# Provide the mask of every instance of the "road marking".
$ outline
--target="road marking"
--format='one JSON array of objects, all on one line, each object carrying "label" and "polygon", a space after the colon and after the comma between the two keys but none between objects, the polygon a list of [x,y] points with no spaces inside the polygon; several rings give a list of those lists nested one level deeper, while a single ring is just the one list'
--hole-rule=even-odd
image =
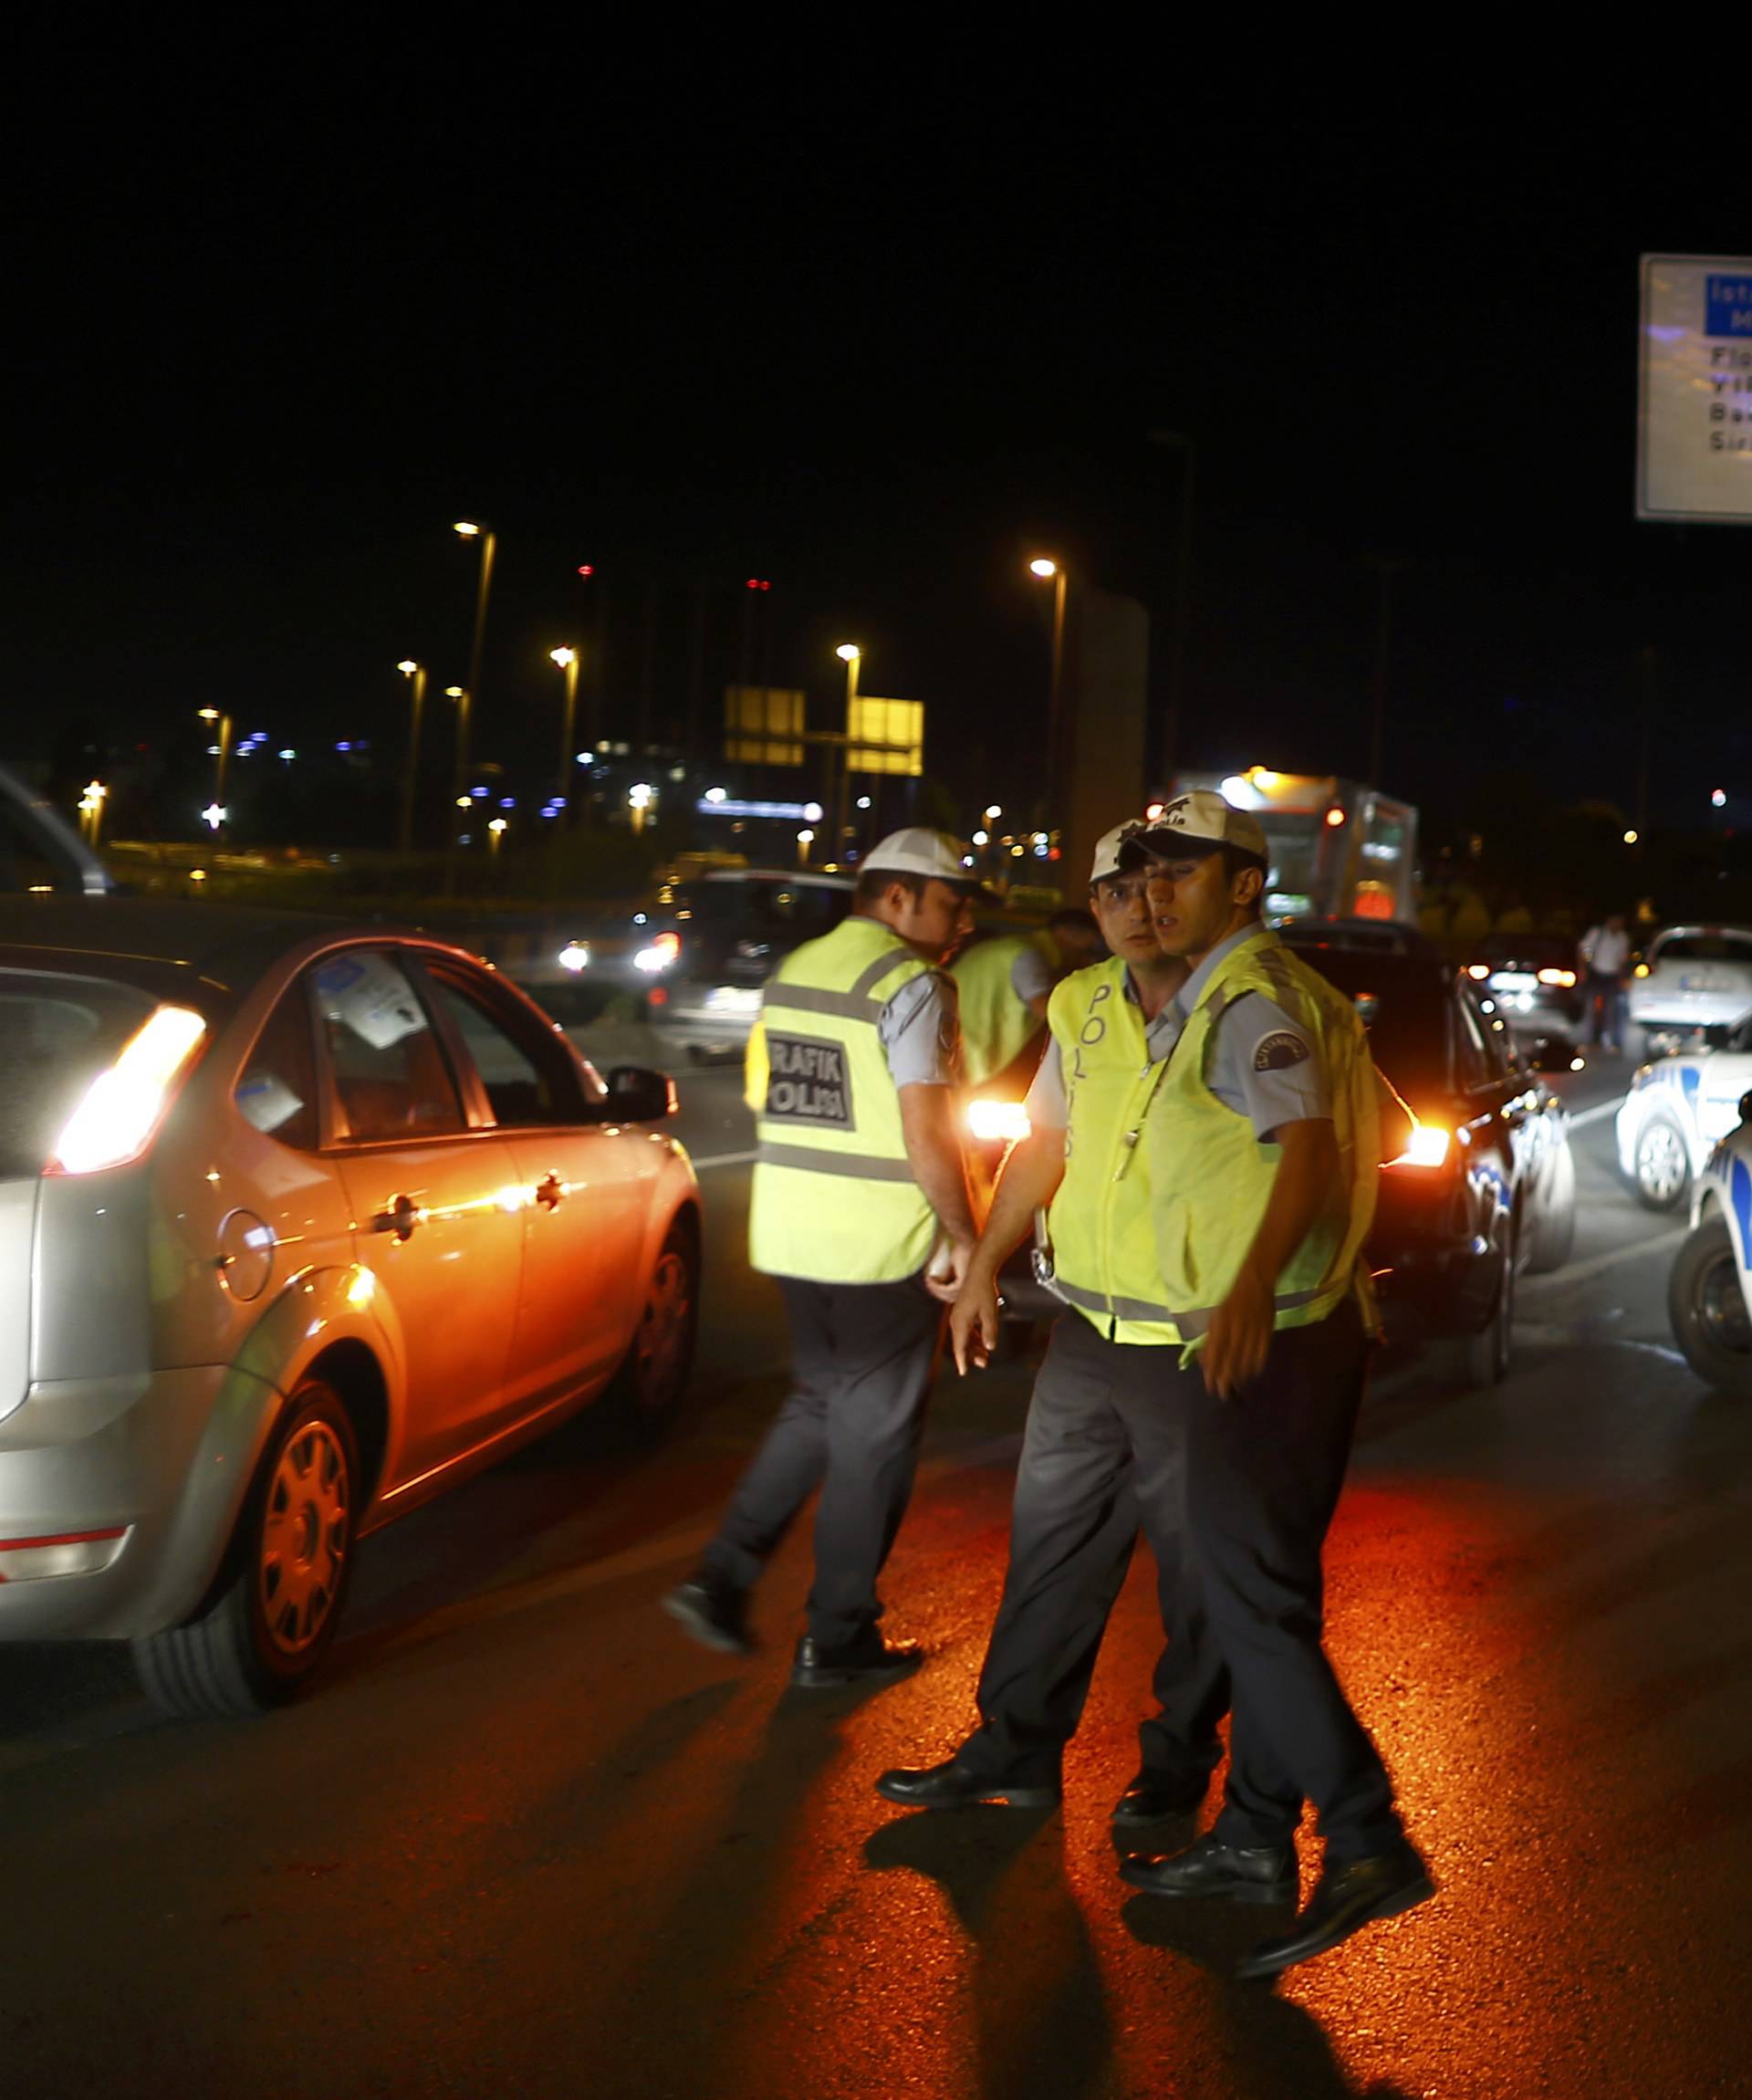
[{"label": "road marking", "polygon": [[1568,1265],[1554,1273],[1528,1280],[1518,1286],[1523,1295],[1576,1283],[1626,1261],[1644,1258],[1679,1245],[1686,1236],[1686,1228],[1675,1228],[1653,1238],[1599,1254],[1588,1259]]},{"label": "road marking", "polygon": [[751,1163],[756,1159],[757,1152],[754,1150],[744,1151],[694,1159],[692,1163],[697,1173],[719,1167],[736,1165]]},{"label": "road marking", "polygon": [[1622,1095],[1602,1103],[1599,1103],[1579,1112],[1571,1112],[1568,1119],[1572,1127],[1582,1127],[1617,1113],[1628,1096]]}]

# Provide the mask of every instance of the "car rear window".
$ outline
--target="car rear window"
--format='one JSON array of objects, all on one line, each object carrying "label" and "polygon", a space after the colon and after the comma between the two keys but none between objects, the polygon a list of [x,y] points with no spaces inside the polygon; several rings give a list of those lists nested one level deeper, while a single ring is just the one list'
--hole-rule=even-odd
[{"label": "car rear window", "polygon": [[1752,967],[1752,935],[1720,931],[1705,931],[1667,936],[1661,941],[1652,961],[1658,963],[1673,962],[1717,961]]},{"label": "car rear window", "polygon": [[1442,967],[1413,958],[1366,954],[1333,947],[1298,951],[1301,958],[1354,1000],[1367,1030],[1373,1060],[1393,1086],[1416,1105],[1417,1097],[1451,1087],[1448,1022],[1453,995]]},{"label": "car rear window", "polygon": [[688,891],[685,902],[696,920],[705,926],[740,929],[754,934],[777,929],[812,933],[829,929],[847,914],[852,902],[851,892],[813,883],[720,882],[703,883]]},{"label": "car rear window", "polygon": [[143,991],[105,979],[55,973],[6,969],[0,974],[0,1180],[36,1176],[45,1167],[67,1123],[89,1085],[152,1013],[157,1002]]}]

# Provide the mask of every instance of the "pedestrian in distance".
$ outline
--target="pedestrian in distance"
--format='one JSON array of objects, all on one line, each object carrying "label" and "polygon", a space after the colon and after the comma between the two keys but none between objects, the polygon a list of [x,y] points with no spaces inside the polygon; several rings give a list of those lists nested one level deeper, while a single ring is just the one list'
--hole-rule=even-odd
[{"label": "pedestrian in distance", "polygon": [[1090,900],[1111,957],[1065,977],[1050,996],[1048,1043],[1027,1100],[1029,1135],[1011,1150],[951,1319],[955,1362],[964,1374],[986,1363],[998,1337],[1000,1268],[1042,1211],[1049,1250],[1037,1251],[1037,1266],[1069,1309],[1058,1321],[1033,1390],[1016,1486],[1005,1592],[977,1687],[978,1727],[944,1763],[883,1772],[877,1791],[902,1805],[942,1807],[986,1801],[1034,1808],[1059,1800],[1063,1750],[1079,1725],[1110,1612],[1127,1572],[1141,1521],[1152,1547],[1166,1645],[1154,1678],[1158,1712],[1141,1728],[1142,1764],[1113,1812],[1116,1822],[1140,1822],[1196,1807],[1222,1752],[1216,1729],[1227,1704],[1226,1677],[1183,1570],[1184,1426],[1164,1399],[1163,1364],[1182,1343],[1156,1276],[1149,1169],[1137,1147],[1142,1120],[1173,1039],[1172,998],[1187,973],[1184,961],[1163,955],[1150,915],[1143,870],[1121,871],[1123,824],[1100,840],[1090,875]]},{"label": "pedestrian in distance", "polygon": [[1632,944],[1623,913],[1614,912],[1586,931],[1578,946],[1578,959],[1584,975],[1584,988],[1590,1022],[1590,1044],[1617,1055],[1622,1050],[1626,999],[1626,980]]},{"label": "pedestrian in distance", "polygon": [[798,1511],[818,1486],[814,1581],[790,1682],[815,1688],[904,1675],[922,1660],[916,1646],[884,1639],[876,1584],[910,1498],[923,1412],[946,1302],[954,1300],[970,1260],[975,1235],[956,1115],[959,1044],[954,985],[939,964],[969,926],[975,892],[953,840],[913,827],[883,839],[862,862],[850,917],[786,957],[766,987],[749,1052],[749,1092],[758,1134],[748,1228],[751,1265],[779,1280],[792,1340],[792,1391],[737,1488],[697,1571],[663,1599],[664,1609],[703,1644],[723,1652],[748,1653],[747,1593]]},{"label": "pedestrian in distance", "polygon": [[1261,1980],[1336,1946],[1369,1922],[1400,1914],[1434,1893],[1424,1864],[1403,1830],[1386,1769],[1348,1701],[1322,1646],[1322,1547],[1342,1484],[1363,1386],[1373,1307],[1361,1251],[1373,1215],[1382,1141],[1379,1094],[1361,1023],[1351,1003],[1282,946],[1259,917],[1268,850],[1258,822],[1207,789],[1175,797],[1154,830],[1128,841],[1122,861],[1150,867],[1149,896],[1160,945],[1191,971],[1175,999],[1184,1021],[1143,1123],[1154,1198],[1156,1256],[1167,1308],[1189,1345],[1169,1372],[1166,1402],[1186,1418],[1186,1520],[1208,1628],[1229,1667],[1233,1707],[1230,1766],[1223,1807],[1210,1833],[1173,1856],[1128,1855],[1120,1870],[1128,1883],[1159,1896],[1292,1904],[1298,1888],[1295,1835],[1305,1799],[1315,1803],[1326,1852],[1314,1894],[1288,1932],[1262,1943],[1239,1963],[1238,1975]]}]

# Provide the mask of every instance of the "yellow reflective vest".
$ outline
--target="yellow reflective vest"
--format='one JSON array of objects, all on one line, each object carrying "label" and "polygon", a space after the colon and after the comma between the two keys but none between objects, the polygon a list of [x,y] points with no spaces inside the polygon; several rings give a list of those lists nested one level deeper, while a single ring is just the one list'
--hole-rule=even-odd
[{"label": "yellow reflective vest", "polygon": [[1042,947],[1051,937],[1043,932],[1038,935],[1001,935],[977,942],[950,966],[958,990],[965,1081],[974,1088],[1012,1066],[1042,1029],[1041,1020],[1013,989],[1012,974],[1017,958],[1024,953],[1045,953],[1057,972],[1056,950]]},{"label": "yellow reflective vest", "polygon": [[1142,1011],[1128,992],[1126,966],[1116,957],[1074,973],[1054,987],[1048,1021],[1058,1048],[1068,1102],[1065,1175],[1047,1214],[1056,1291],[1111,1340],[1128,1344],[1167,1344],[1182,1340],[1170,1317],[1155,1257],[1151,1164],[1139,1136],[1159,1068],[1149,1060]]},{"label": "yellow reflective vest", "polygon": [[1367,1278],[1359,1259],[1375,1211],[1380,1147],[1376,1080],[1361,1023],[1351,1002],[1262,928],[1223,960],[1205,985],[1170,1058],[1143,1128],[1153,1181],[1156,1258],[1167,1301],[1190,1345],[1196,1347],[1232,1287],[1263,1219],[1282,1150],[1258,1141],[1248,1116],[1220,1101],[1208,1083],[1216,1026],[1225,1008],[1248,991],[1266,994],[1303,1028],[1324,1063],[1340,1165],[1325,1209],[1277,1279],[1275,1324],[1280,1328],[1314,1323],[1355,1292],[1369,1311]]},{"label": "yellow reflective vest", "polygon": [[932,966],[876,919],[855,915],[786,956],[765,988],[761,1018],[749,1044],[747,1076],[759,1146],[753,1178],[749,1234],[751,1265],[763,1272],[827,1282],[858,1283],[899,1280],[923,1269],[936,1238],[936,1218],[913,1176],[904,1144],[898,1094],[876,1027],[882,1008],[902,986]]}]

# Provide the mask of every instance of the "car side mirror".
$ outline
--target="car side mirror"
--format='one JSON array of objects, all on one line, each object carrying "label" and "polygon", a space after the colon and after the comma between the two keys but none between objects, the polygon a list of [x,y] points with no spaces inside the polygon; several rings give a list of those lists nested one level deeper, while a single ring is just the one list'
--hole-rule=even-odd
[{"label": "car side mirror", "polygon": [[1752,1090],[1748,1090],[1739,1100],[1737,1110],[1741,1124],[1752,1127]]},{"label": "car side mirror", "polygon": [[666,1073],[653,1069],[633,1066],[612,1067],[608,1076],[607,1113],[611,1120],[632,1123],[655,1122],[679,1113],[679,1101],[674,1081]]},{"label": "car side mirror", "polygon": [[1524,1060],[1533,1071],[1541,1074],[1567,1073],[1573,1070],[1578,1053],[1573,1044],[1561,1036],[1540,1036],[1529,1040],[1525,1046]]}]

